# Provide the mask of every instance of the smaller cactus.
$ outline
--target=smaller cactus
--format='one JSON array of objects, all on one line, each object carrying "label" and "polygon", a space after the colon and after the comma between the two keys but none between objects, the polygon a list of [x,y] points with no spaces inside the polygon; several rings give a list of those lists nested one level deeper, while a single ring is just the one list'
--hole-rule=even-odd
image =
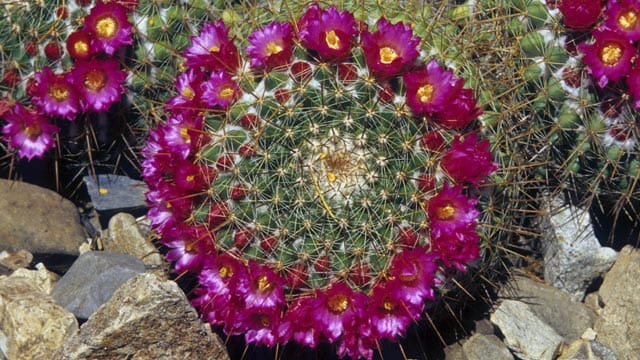
[{"label": "smaller cactus", "polygon": [[335,343],[340,356],[371,358],[380,340],[401,337],[410,323],[420,318],[426,301],[436,299],[436,289],[450,276],[480,256],[476,189],[496,167],[487,142],[471,130],[479,113],[474,92],[464,87],[465,82],[435,60],[419,57],[419,41],[408,24],[381,19],[371,24],[357,21],[351,12],[312,4],[299,19],[289,22],[269,22],[248,35],[244,53],[237,48],[224,21],[207,23],[184,51],[186,69],[176,77],[176,94],[167,101],[167,122],[152,130],[144,153],[143,174],[149,187],[150,218],[178,272],[194,272],[199,282],[194,303],[208,322],[223,327],[226,334],[244,334],[247,342],[275,346],[292,340],[314,348],[321,342]]}]

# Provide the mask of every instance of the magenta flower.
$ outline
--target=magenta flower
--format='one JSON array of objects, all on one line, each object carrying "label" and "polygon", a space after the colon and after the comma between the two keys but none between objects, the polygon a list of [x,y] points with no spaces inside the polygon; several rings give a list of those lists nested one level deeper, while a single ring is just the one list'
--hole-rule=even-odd
[{"label": "magenta flower", "polygon": [[635,66],[632,70],[629,75],[626,79],[626,83],[628,88],[628,91],[632,98],[632,104],[636,109],[640,109],[640,66]]},{"label": "magenta flower", "polygon": [[479,257],[479,235],[474,227],[465,227],[458,229],[454,233],[432,232],[432,246],[434,251],[438,253],[440,258],[445,266],[448,267],[452,265],[460,271],[465,272],[465,264]]},{"label": "magenta flower", "polygon": [[303,46],[310,50],[315,51],[319,59],[323,61],[339,63],[345,60],[350,56],[351,50],[351,43],[357,32],[355,19],[351,13],[347,11],[339,12],[333,5],[326,10],[321,10],[316,6],[312,5],[302,17],[298,23],[299,27],[299,37],[301,38]]},{"label": "magenta flower", "polygon": [[600,0],[561,0],[558,8],[563,15],[563,22],[566,27],[577,29],[587,29],[595,25],[599,18],[602,11],[602,4]]},{"label": "magenta flower", "polygon": [[251,60],[249,64],[253,67],[261,67],[267,70],[287,65],[291,60],[293,49],[293,38],[294,34],[290,23],[286,22],[273,22],[255,31],[249,36],[248,40],[250,44],[245,50]]},{"label": "magenta flower", "polygon": [[254,261],[250,260],[248,265],[249,271],[248,283],[246,287],[238,287],[237,292],[239,296],[243,299],[247,309],[252,309],[256,308],[273,310],[282,308],[285,304],[285,298],[283,289],[286,283],[284,279],[279,276],[269,267],[265,265],[261,265]]},{"label": "magenta flower", "polygon": [[241,91],[236,82],[227,73],[220,71],[211,74],[208,80],[202,83],[201,87],[203,91],[202,99],[205,104],[213,108],[217,108],[226,109],[237,101],[241,95]]},{"label": "magenta flower", "polygon": [[467,134],[462,142],[459,135],[456,135],[450,148],[444,155],[441,161],[441,167],[445,172],[454,182],[459,184],[470,183],[477,186],[488,175],[498,168],[497,164],[493,162],[491,153],[489,147],[490,145],[488,140],[484,140],[479,142],[476,134]]},{"label": "magenta flower", "polygon": [[431,114],[444,111],[452,99],[453,95],[457,94],[459,89],[463,86],[463,81],[455,77],[451,71],[446,70],[439,65],[435,59],[432,59],[425,68],[403,74],[403,79],[406,90],[406,102],[413,112],[417,115]]},{"label": "magenta flower", "polygon": [[592,33],[595,40],[592,44],[582,44],[578,45],[578,49],[584,54],[582,61],[586,64],[589,71],[593,76],[597,82],[599,87],[603,88],[610,82],[614,82],[619,80],[630,72],[631,68],[631,61],[636,53],[636,50],[632,43],[619,33],[611,30],[597,30]]},{"label": "magenta flower", "polygon": [[200,269],[206,259],[216,252],[215,243],[215,236],[205,225],[187,225],[183,224],[174,228],[166,234],[163,244],[170,249],[166,255],[166,261],[175,262],[175,270],[179,273],[196,270]]},{"label": "magenta flower", "polygon": [[190,161],[176,159],[175,170],[173,173],[173,178],[175,185],[179,190],[191,193],[203,191],[216,177],[216,171],[207,166],[202,164],[195,164]]},{"label": "magenta flower", "polygon": [[610,1],[605,12],[605,26],[626,36],[627,39],[634,41],[640,40],[640,4],[634,0],[622,0],[618,1]]},{"label": "magenta flower", "polygon": [[475,99],[473,90],[469,89],[457,89],[451,100],[447,106],[436,114],[436,122],[444,127],[444,128],[458,130],[463,129],[476,118],[482,114],[482,109],[477,107],[477,100]]},{"label": "magenta flower", "polygon": [[223,71],[234,74],[240,65],[240,59],[237,48],[229,37],[227,28],[221,19],[215,23],[209,23],[205,25],[198,36],[191,36],[191,45],[186,49],[184,55],[186,59],[185,65],[197,68],[203,67],[206,71]]},{"label": "magenta flower", "polygon": [[79,30],[74,32],[69,35],[66,41],[66,48],[70,55],[73,60],[86,60],[90,58],[93,54],[95,50],[92,45],[93,40],[91,34],[86,30]]},{"label": "magenta flower", "polygon": [[205,77],[199,69],[191,68],[176,77],[176,89],[178,94],[167,101],[167,109],[170,111],[179,111],[185,113],[191,113],[191,115],[195,115],[203,110],[203,105],[201,100],[202,94],[201,85]]},{"label": "magenta flower", "polygon": [[234,318],[239,333],[243,333],[247,343],[259,344],[273,347],[277,345],[279,340],[278,335],[278,330],[281,318],[281,310],[277,309],[262,308],[251,310],[239,310]]},{"label": "magenta flower", "polygon": [[318,292],[312,308],[311,319],[314,323],[313,327],[324,335],[328,341],[333,342],[345,334],[346,328],[354,322],[363,321],[366,297],[363,293],[356,292],[349,286],[343,282],[334,282],[327,289]]},{"label": "magenta flower", "polygon": [[205,144],[209,142],[210,137],[204,129],[204,121],[202,116],[192,116],[178,112],[172,114],[168,119],[166,124],[161,126],[163,139],[163,143],[168,147],[171,153],[183,159],[186,159],[193,155]]},{"label": "magenta flower", "polygon": [[59,130],[55,125],[50,124],[47,117],[30,109],[28,109],[18,102],[14,105],[12,109],[6,112],[3,117],[7,122],[3,128],[2,133],[5,140],[11,148],[18,149],[18,155],[23,158],[30,160],[36,157],[41,159],[46,151],[55,146],[54,140],[52,135]]},{"label": "magenta flower", "polygon": [[106,2],[98,1],[84,20],[85,29],[93,35],[93,44],[97,50],[101,50],[109,55],[113,55],[122,45],[129,45],[133,43],[132,34],[132,26],[127,17],[127,9],[123,6],[114,2]]},{"label": "magenta flower", "polygon": [[321,333],[315,329],[314,324],[308,321],[300,321],[300,319],[311,319],[312,314],[315,310],[316,302],[316,298],[306,297],[301,297],[293,301],[290,305],[284,317],[280,323],[278,330],[279,337],[283,340],[291,339],[303,345],[311,347],[316,347],[320,341]]},{"label": "magenta flower", "polygon": [[74,120],[79,111],[79,102],[75,87],[71,84],[69,73],[55,75],[49,66],[45,66],[41,72],[37,72],[34,76],[37,85],[34,93],[32,97],[32,103],[49,116],[58,116],[63,117],[69,120]]},{"label": "magenta flower", "polygon": [[406,249],[400,253],[396,254],[392,260],[389,270],[390,277],[389,284],[386,288],[389,292],[390,299],[394,300],[398,304],[404,304],[421,310],[426,299],[433,299],[435,295],[433,290],[435,273],[438,267],[436,262],[437,258],[434,254],[429,252],[423,247],[419,246],[412,249]]},{"label": "magenta flower", "polygon": [[377,31],[373,33],[365,32],[362,35],[362,46],[366,63],[371,73],[378,78],[387,78],[392,77],[400,73],[402,69],[413,62],[418,55],[417,47],[420,41],[420,37],[413,37],[413,33],[410,26],[406,25],[401,22],[394,24],[389,23],[385,18],[381,18],[377,23]]},{"label": "magenta flower", "polygon": [[75,62],[75,66],[70,75],[73,83],[78,90],[80,97],[80,103],[82,111],[91,111],[102,112],[107,111],[112,104],[119,101],[121,96],[124,92],[124,84],[126,77],[126,73],[120,69],[117,61],[112,59],[106,60],[95,60]]},{"label": "magenta flower", "polygon": [[462,186],[457,186],[450,188],[448,183],[445,183],[442,190],[428,201],[427,206],[427,215],[430,221],[432,237],[446,236],[450,235],[455,236],[460,230],[469,229],[475,229],[477,219],[481,212],[475,206],[479,200],[470,198],[462,194]]},{"label": "magenta flower", "polygon": [[422,304],[419,306],[406,302],[401,298],[397,298],[398,294],[402,294],[403,290],[396,288],[402,286],[401,281],[396,280],[379,283],[373,288],[370,300],[368,314],[370,314],[374,337],[378,339],[394,339],[399,336],[403,336],[410,323],[420,318],[422,309]]}]

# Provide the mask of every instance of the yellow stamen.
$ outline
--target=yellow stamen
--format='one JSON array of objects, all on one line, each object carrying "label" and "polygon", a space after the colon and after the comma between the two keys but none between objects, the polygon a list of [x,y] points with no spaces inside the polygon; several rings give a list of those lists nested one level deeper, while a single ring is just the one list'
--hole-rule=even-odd
[{"label": "yellow stamen", "polygon": [[280,53],[283,49],[282,46],[279,45],[274,42],[269,42],[266,47],[267,53],[268,56],[273,55]]},{"label": "yellow stamen", "polygon": [[84,85],[90,90],[96,92],[102,89],[106,84],[106,76],[104,72],[97,70],[93,70],[88,71],[86,75],[85,74]]},{"label": "yellow stamen", "polygon": [[118,29],[118,25],[116,21],[113,17],[108,16],[101,19],[96,22],[96,32],[99,36],[101,38],[109,39],[113,38],[116,34]]},{"label": "yellow stamen", "polygon": [[260,292],[264,292],[268,291],[271,287],[272,285],[268,280],[266,275],[262,275],[257,279],[257,283],[258,289]]},{"label": "yellow stamen", "polygon": [[31,126],[27,126],[24,130],[25,134],[29,137],[36,136],[40,136],[38,135],[42,134],[42,130],[39,124],[36,122],[37,123],[33,123]]},{"label": "yellow stamen", "polygon": [[228,99],[232,97],[234,94],[234,90],[231,88],[228,87],[223,89],[219,92],[219,96],[224,99]]},{"label": "yellow stamen", "polygon": [[427,103],[431,101],[433,97],[434,88],[431,84],[427,84],[420,87],[417,92],[417,96],[421,103]]},{"label": "yellow stamen", "polygon": [[638,16],[635,12],[631,10],[627,10],[627,11],[622,12],[618,18],[618,23],[621,28],[625,30],[631,30],[636,27],[637,22],[638,20]]},{"label": "yellow stamen", "polygon": [[455,213],[455,208],[449,204],[449,205],[437,209],[436,212],[436,217],[440,220],[449,220],[453,218]]},{"label": "yellow stamen", "polygon": [[398,56],[398,55],[394,49],[388,47],[384,47],[379,50],[380,60],[381,64],[389,64],[393,62]]},{"label": "yellow stamen", "polygon": [[183,88],[182,93],[181,91],[182,96],[186,98],[190,101],[194,99],[195,95],[195,93],[191,88],[187,86],[188,87]]},{"label": "yellow stamen", "polygon": [[349,299],[343,294],[337,294],[327,299],[327,304],[330,310],[335,313],[339,314],[347,310],[349,303]]},{"label": "yellow stamen", "polygon": [[220,48],[217,46],[214,45],[212,46],[208,49],[209,53],[216,53],[220,51]]},{"label": "yellow stamen", "polygon": [[192,182],[195,178],[195,176],[193,175],[189,175],[186,177],[186,181],[188,182]]},{"label": "yellow stamen", "polygon": [[230,268],[226,266],[223,266],[219,268],[219,276],[224,279],[225,278],[227,278],[233,276],[233,270]]},{"label": "yellow stamen", "polygon": [[335,50],[339,49],[341,46],[341,42],[339,38],[336,34],[334,30],[331,30],[325,33],[325,41],[328,47]]},{"label": "yellow stamen", "polygon": [[182,127],[181,129],[180,127],[180,135],[186,143],[189,143],[190,141],[190,137],[188,132],[188,128],[186,128]]},{"label": "yellow stamen", "polygon": [[59,101],[63,101],[67,99],[69,94],[68,88],[65,87],[65,86],[53,85],[49,92],[49,95],[52,96],[55,100]]},{"label": "yellow stamen", "polygon": [[619,61],[622,56],[622,48],[619,44],[615,43],[607,43],[602,49],[600,53],[600,57],[603,63],[608,66],[613,66],[617,65]]},{"label": "yellow stamen", "polygon": [[394,307],[393,303],[387,299],[383,302],[383,308],[388,312],[392,311]]},{"label": "yellow stamen", "polygon": [[87,55],[89,52],[89,45],[87,42],[81,41],[77,41],[73,44],[73,48],[76,53],[83,56]]}]

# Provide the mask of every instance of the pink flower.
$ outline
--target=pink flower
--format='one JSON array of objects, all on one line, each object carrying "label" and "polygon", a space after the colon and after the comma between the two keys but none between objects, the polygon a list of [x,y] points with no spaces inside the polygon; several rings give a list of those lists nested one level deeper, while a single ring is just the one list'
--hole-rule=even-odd
[{"label": "pink flower", "polygon": [[199,69],[191,68],[176,77],[176,87],[178,94],[167,101],[167,109],[170,111],[178,111],[184,113],[189,113],[193,116],[202,111],[204,107],[201,100],[202,94],[201,85],[204,80],[204,75]]},{"label": "pink flower", "polygon": [[458,228],[455,232],[449,233],[445,233],[436,231],[432,231],[432,243],[433,249],[439,256],[445,266],[452,266],[465,273],[465,264],[478,258],[479,256],[479,245],[480,237],[474,226]]},{"label": "pink flower", "polygon": [[215,234],[209,231],[207,227],[203,225],[189,225],[183,224],[174,228],[166,234],[162,244],[166,246],[170,249],[166,255],[167,262],[175,262],[175,270],[179,273],[198,270],[207,258],[216,253],[215,242]]},{"label": "pink flower", "polygon": [[71,84],[69,73],[55,75],[49,66],[45,66],[42,71],[35,74],[36,87],[35,92],[32,97],[32,102],[47,115],[64,117],[69,120],[74,120],[79,111],[79,102],[75,87]]},{"label": "pink flower", "polygon": [[395,255],[391,262],[389,269],[390,279],[386,288],[391,299],[397,304],[404,304],[421,310],[424,304],[425,300],[434,298],[434,292],[432,288],[434,284],[434,275],[438,267],[436,262],[437,258],[434,254],[429,252],[423,247],[418,246],[412,249],[407,249]]},{"label": "pink flower", "polygon": [[622,34],[628,39],[632,41],[640,40],[640,4],[634,0],[621,0],[619,1],[609,1],[608,7],[605,11],[605,26]]},{"label": "pink flower", "polygon": [[290,23],[286,22],[271,22],[271,23],[255,31],[249,36],[248,40],[250,44],[245,50],[247,54],[251,59],[250,63],[252,67],[262,67],[268,70],[287,65],[291,60],[293,49],[293,30]]},{"label": "pink flower", "polygon": [[47,117],[30,109],[25,108],[21,103],[16,103],[13,108],[3,115],[4,120],[7,122],[2,130],[4,138],[11,148],[17,148],[19,156],[30,160],[35,157],[42,158],[45,152],[56,145],[52,136],[59,129],[54,125],[50,124]]},{"label": "pink flower", "polygon": [[185,51],[186,65],[192,67],[198,68],[202,67],[208,71],[224,71],[230,73],[235,73],[240,65],[240,59],[237,48],[229,37],[228,30],[221,19],[215,23],[211,23],[205,24],[199,35],[191,37],[191,45]]},{"label": "pink flower", "polygon": [[73,60],[87,60],[94,54],[95,50],[92,45],[93,40],[91,35],[88,31],[84,30],[79,30],[74,32],[69,35],[66,41],[66,47],[70,55]]},{"label": "pink flower", "polygon": [[204,121],[202,116],[192,116],[178,112],[172,114],[168,119],[166,124],[159,127],[162,131],[162,135],[163,143],[167,146],[170,153],[183,159],[186,159],[193,155],[204,145],[209,142],[210,137],[204,129]]},{"label": "pink flower", "polygon": [[399,280],[394,280],[376,284],[373,289],[370,298],[368,314],[370,314],[374,337],[377,339],[394,339],[399,336],[403,336],[408,326],[415,320],[420,319],[422,308],[422,304],[418,306],[407,302],[398,296],[404,290],[396,288],[403,286]]},{"label": "pink flower", "polygon": [[439,65],[435,59],[432,59],[425,68],[403,74],[403,79],[406,90],[406,102],[413,112],[417,115],[431,114],[443,111],[449,106],[453,95],[457,94],[459,90],[462,86],[463,82],[456,78],[451,71],[446,70]]},{"label": "pink flower", "polygon": [[203,90],[202,99],[205,104],[211,107],[216,108],[226,109],[235,103],[239,98],[241,94],[241,91],[236,82],[227,73],[219,71],[220,72],[213,72],[207,81],[203,82],[201,86],[202,90]]},{"label": "pink flower", "polygon": [[311,317],[308,321],[313,321],[313,327],[324,335],[328,341],[333,342],[344,335],[348,326],[354,322],[364,321],[364,311],[366,303],[366,296],[362,293],[353,291],[352,288],[343,282],[336,282],[331,284],[328,288],[317,293],[317,297],[313,303]]},{"label": "pink flower", "polygon": [[602,4],[600,0],[561,0],[558,8],[563,15],[563,22],[565,26],[576,29],[587,29],[595,25],[599,18],[602,11]]},{"label": "pink flower", "polygon": [[591,44],[582,44],[578,45],[578,49],[584,54],[582,61],[586,64],[589,71],[594,77],[600,88],[604,88],[609,82],[614,82],[619,80],[630,72],[631,68],[631,60],[636,53],[636,49],[631,42],[619,33],[611,30],[597,30],[593,32],[594,42]]},{"label": "pink flower", "polygon": [[273,347],[277,345],[279,340],[278,333],[281,317],[281,310],[277,309],[263,308],[248,310],[244,309],[239,311],[234,318],[239,333],[243,333],[247,343],[253,343]]},{"label": "pink flower", "polygon": [[279,325],[278,332],[279,337],[284,341],[291,339],[303,345],[311,347],[316,347],[320,341],[321,336],[321,332],[316,330],[315,325],[308,321],[300,321],[300,319],[311,319],[311,317],[316,305],[316,299],[309,297],[299,297],[292,302]]},{"label": "pink flower", "polygon": [[457,186],[450,188],[446,182],[442,190],[428,201],[427,206],[427,213],[431,226],[431,232],[432,236],[451,235],[455,236],[455,233],[462,229],[475,229],[477,219],[481,212],[475,206],[479,200],[469,198],[462,194],[462,186]]},{"label": "pink flower", "polygon": [[183,191],[191,193],[205,190],[207,186],[209,186],[216,177],[216,171],[204,164],[195,164],[189,161],[176,159],[175,170],[173,174],[173,180],[177,188]]},{"label": "pink flower", "polygon": [[362,46],[366,62],[369,69],[373,75],[379,78],[387,78],[392,77],[400,73],[407,65],[411,64],[418,55],[417,47],[420,41],[420,37],[413,37],[413,33],[410,26],[402,23],[391,24],[383,17],[377,22],[377,31],[373,33],[365,32],[362,35]]},{"label": "pink flower", "polygon": [[132,34],[132,27],[127,18],[127,9],[121,5],[113,2],[106,3],[99,0],[84,19],[84,26],[93,36],[93,43],[96,49],[104,51],[107,55],[113,55],[122,45],[129,45],[133,43]]},{"label": "pink flower", "polygon": [[298,23],[299,27],[299,37],[301,38],[303,46],[310,50],[315,51],[320,60],[324,61],[337,63],[345,60],[350,56],[351,50],[351,43],[357,32],[355,20],[352,14],[347,11],[339,12],[333,5],[326,10],[321,10],[314,3],[301,18]]},{"label": "pink flower", "polygon": [[477,186],[481,182],[491,173],[498,168],[497,164],[492,161],[492,154],[489,148],[490,145],[488,140],[478,142],[477,134],[467,134],[462,142],[459,135],[456,135],[450,148],[444,155],[441,161],[441,167],[450,178],[459,184],[470,183]]},{"label": "pink flower", "polygon": [[436,122],[445,128],[458,130],[463,129],[472,121],[482,114],[482,110],[477,107],[477,102],[474,96],[473,90],[469,89],[458,89],[447,106],[436,114]]},{"label": "pink flower", "polygon": [[269,267],[265,265],[261,265],[250,259],[248,266],[249,272],[248,283],[246,287],[238,288],[238,293],[244,301],[246,309],[260,308],[263,309],[281,309],[285,304],[285,298],[283,289],[285,285],[285,281],[279,276]]},{"label": "pink flower", "polygon": [[70,76],[80,95],[80,103],[82,111],[91,111],[102,112],[107,111],[112,104],[119,101],[121,96],[124,92],[124,84],[126,77],[126,73],[119,68],[118,62],[112,59],[106,60],[97,60],[93,60],[76,62]]}]

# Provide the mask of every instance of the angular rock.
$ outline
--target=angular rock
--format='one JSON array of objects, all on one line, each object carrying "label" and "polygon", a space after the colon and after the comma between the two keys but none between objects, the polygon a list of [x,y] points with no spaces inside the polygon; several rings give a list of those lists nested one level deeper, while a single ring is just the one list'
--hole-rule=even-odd
[{"label": "angular rock", "polygon": [[505,344],[495,335],[487,335],[476,333],[464,342],[462,346],[463,352],[467,360],[484,360],[488,359],[497,360],[514,360],[513,356]]},{"label": "angular rock", "polygon": [[139,259],[146,265],[160,267],[166,264],[162,256],[148,238],[143,235],[138,226],[136,220],[131,214],[125,213],[118,213],[109,220],[108,235],[102,242],[104,250],[116,253],[121,253],[130,255]]},{"label": "angular rock", "polygon": [[85,231],[81,223],[77,208],[69,201],[53,191],[23,182],[0,179],[0,233],[0,251],[5,250],[11,251],[26,250],[34,254],[58,254],[77,255],[79,246],[86,241]]},{"label": "angular rock", "polygon": [[595,236],[588,211],[574,206],[564,205],[560,199],[548,200],[547,207],[547,212],[543,218],[541,227],[544,250],[544,273],[545,281],[554,286],[567,292],[577,301],[581,301],[585,295],[586,290],[593,280],[609,269],[616,259],[616,251],[608,247],[602,247]]},{"label": "angular rock", "polygon": [[581,339],[579,339],[564,349],[561,355],[555,360],[618,360],[618,359],[611,349],[608,348],[596,341],[592,341]]},{"label": "angular rock", "polygon": [[18,359],[22,360],[37,359],[49,359],[53,350],[61,346],[65,340],[77,331],[78,325],[76,318],[54,302],[52,298],[43,292],[26,277],[12,276],[0,278],[0,353],[8,359]]},{"label": "angular rock", "polygon": [[449,345],[444,349],[445,355],[445,360],[468,360],[465,355],[461,344],[459,343],[454,343],[450,345]]},{"label": "angular rock", "polygon": [[87,319],[100,306],[109,300],[117,288],[128,280],[136,275],[145,271],[145,266],[141,261],[129,255],[98,251],[90,251],[80,255],[65,275],[56,284],[51,294],[57,303],[81,319]]},{"label": "angular rock", "polygon": [[172,281],[162,280],[153,274],[145,273],[132,278],[116,291],[112,298],[83,324],[79,332],[68,340],[53,357],[54,360],[146,359],[180,360],[185,359],[229,359],[226,350],[217,335],[213,333],[208,325],[200,321],[196,312],[178,286]]},{"label": "angular rock", "polygon": [[0,252],[0,275],[7,275],[14,271],[18,269],[25,268],[30,264],[33,259],[33,255],[29,251],[23,250],[13,251],[9,252],[5,250],[5,251]]},{"label": "angular rock", "polygon": [[83,180],[86,186],[94,207],[98,212],[103,211],[121,211],[127,209],[146,208],[146,203],[144,194],[147,190],[146,184],[141,181],[135,180],[125,176],[109,174],[101,174],[95,179],[91,176],[85,176]]},{"label": "angular rock", "polygon": [[35,265],[37,270],[19,269],[13,272],[10,278],[18,279],[16,278],[24,279],[28,281],[33,285],[40,291],[48,295],[50,294],[55,284],[59,280],[60,276],[46,269],[42,262]]},{"label": "angular rock", "polygon": [[604,306],[600,312],[600,316],[596,321],[594,328],[598,335],[597,340],[613,350],[620,359],[638,359],[640,352],[640,284],[640,251],[630,246],[625,246],[618,255],[617,261],[605,277],[599,291],[600,298]]},{"label": "angular rock", "polygon": [[579,339],[588,328],[592,327],[597,316],[595,312],[580,302],[575,301],[565,292],[544,283],[535,281],[528,277],[515,275],[503,288],[500,293],[501,298],[517,300],[527,304],[530,310],[540,319],[555,330],[562,338],[567,345]]},{"label": "angular rock", "polygon": [[492,322],[499,327],[504,337],[505,344],[519,357],[524,360],[552,360],[562,343],[562,337],[552,328],[543,321],[530,309],[528,305],[522,302],[514,300],[502,300],[490,317]]}]

